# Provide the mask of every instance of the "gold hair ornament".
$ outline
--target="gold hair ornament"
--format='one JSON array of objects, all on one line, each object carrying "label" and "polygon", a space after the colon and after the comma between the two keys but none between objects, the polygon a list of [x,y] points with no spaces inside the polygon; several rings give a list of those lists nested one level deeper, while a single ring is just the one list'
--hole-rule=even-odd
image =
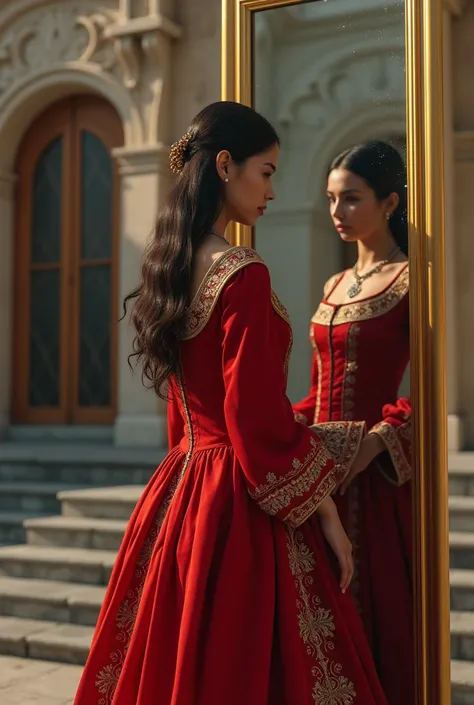
[{"label": "gold hair ornament", "polygon": [[181,139],[174,143],[171,147],[169,158],[170,166],[171,170],[176,174],[180,173],[184,167],[186,152],[189,146],[191,139],[191,133],[186,133]]}]

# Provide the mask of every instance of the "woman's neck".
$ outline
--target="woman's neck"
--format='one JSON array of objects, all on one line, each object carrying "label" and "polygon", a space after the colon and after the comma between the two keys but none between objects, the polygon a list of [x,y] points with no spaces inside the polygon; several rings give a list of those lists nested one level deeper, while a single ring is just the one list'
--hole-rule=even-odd
[{"label": "woman's neck", "polygon": [[379,238],[374,238],[372,242],[363,241],[358,241],[358,254],[357,265],[359,271],[374,266],[381,261],[389,258],[397,248],[397,245],[394,239],[390,234],[385,237]]},{"label": "woman's neck", "polygon": [[225,236],[225,232],[229,224],[230,220],[223,211],[218,217],[215,222],[213,226],[212,230],[222,236]]}]

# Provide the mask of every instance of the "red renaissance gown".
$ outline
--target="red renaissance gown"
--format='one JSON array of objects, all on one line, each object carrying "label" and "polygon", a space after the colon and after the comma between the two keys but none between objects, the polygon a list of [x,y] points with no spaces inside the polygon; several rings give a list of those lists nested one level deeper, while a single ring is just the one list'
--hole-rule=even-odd
[{"label": "red renaissance gown", "polygon": [[[271,291],[269,272],[254,250],[237,247],[226,252],[212,265],[189,309],[186,332],[181,343],[181,373],[171,381],[170,426],[171,451],[151,479],[130,520],[113,572],[74,705],[338,705],[387,705],[353,598],[340,590],[337,577],[329,565],[327,549],[317,521],[312,528],[306,520],[348,470],[364,433],[364,423],[350,422],[320,428],[319,437],[295,420],[285,389],[291,334],[286,312]],[[331,455],[323,439],[330,435]]]},{"label": "red renaissance gown", "polygon": [[310,337],[314,350],[310,395],[294,406],[296,418],[307,424],[354,420],[365,421],[369,432],[378,433],[386,444],[387,452],[378,457],[370,467],[356,478],[344,496],[335,496],[341,518],[353,544],[356,573],[352,587],[373,653],[380,679],[390,705],[411,705],[414,701],[414,654],[411,527],[411,411],[409,400],[397,398],[399,387],[409,361],[409,306],[407,265],[386,289],[378,295],[349,304],[335,305],[327,301],[343,276],[338,274],[328,282],[324,298],[311,322]]}]

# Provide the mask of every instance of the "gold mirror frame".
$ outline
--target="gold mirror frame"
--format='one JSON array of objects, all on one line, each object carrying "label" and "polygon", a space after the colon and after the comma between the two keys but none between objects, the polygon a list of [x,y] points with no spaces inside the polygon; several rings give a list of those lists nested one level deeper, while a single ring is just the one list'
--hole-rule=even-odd
[{"label": "gold mirror frame", "polygon": [[[442,57],[443,37],[443,0],[405,0],[407,103],[407,151],[410,234],[411,381],[414,424],[414,475],[413,479],[414,533],[414,590],[416,681],[416,705],[448,705],[451,699],[450,658],[448,507],[445,307],[444,209]],[[222,98],[252,105],[252,16],[254,12],[300,3],[305,0],[222,0]],[[252,229],[235,224],[228,233],[234,245],[253,246]]]}]

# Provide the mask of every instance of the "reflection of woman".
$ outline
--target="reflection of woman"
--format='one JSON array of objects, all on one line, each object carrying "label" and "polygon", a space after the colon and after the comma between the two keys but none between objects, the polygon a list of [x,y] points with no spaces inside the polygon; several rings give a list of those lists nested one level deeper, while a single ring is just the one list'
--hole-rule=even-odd
[{"label": "reflection of woman", "polygon": [[344,525],[353,544],[356,573],[352,587],[373,651],[379,675],[390,705],[409,705],[414,702],[411,555],[411,494],[410,441],[411,411],[408,399],[398,399],[398,390],[409,361],[409,322],[406,201],[406,176],[403,162],[397,151],[385,143],[371,142],[350,149],[335,159],[329,171],[327,191],[333,222],[345,242],[358,242],[358,260],[354,268],[332,277],[326,285],[323,300],[312,320],[310,334],[314,350],[310,395],[294,406],[296,418],[306,424],[360,420],[365,421],[369,430],[349,475],[341,485],[335,498]]},{"label": "reflection of woman", "polygon": [[[271,178],[278,160],[278,137],[269,123],[251,109],[234,103],[216,103],[205,109],[194,121],[187,134],[172,149],[171,164],[180,177],[159,217],[155,236],[144,258],[141,283],[134,295],[135,350],[144,366],[144,373],[159,394],[169,384],[171,450],[146,489],[129,523],[100,615],[89,659],[76,698],[76,705],[336,705],[386,705],[354,602],[344,591],[353,573],[350,547],[330,494],[352,463],[365,425],[350,421],[341,428],[349,446],[333,460],[324,443],[325,426],[319,429],[320,437],[296,422],[284,389],[291,334],[285,311],[271,291],[268,270],[254,250],[229,246],[222,235],[231,219],[253,226],[273,196]],[[323,534],[336,552],[342,572],[340,586],[328,564]],[[306,520],[315,512],[318,516],[312,529]]]}]

